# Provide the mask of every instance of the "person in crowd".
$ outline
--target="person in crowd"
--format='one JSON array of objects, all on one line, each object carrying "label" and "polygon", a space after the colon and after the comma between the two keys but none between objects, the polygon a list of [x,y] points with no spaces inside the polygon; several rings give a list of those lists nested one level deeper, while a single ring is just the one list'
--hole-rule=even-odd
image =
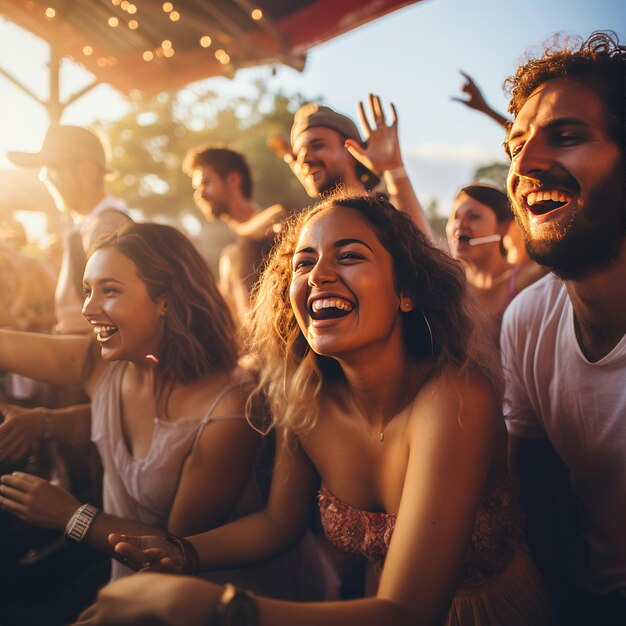
[{"label": "person in crowd", "polygon": [[552,272],[518,297],[504,315],[501,344],[508,381],[508,424],[511,460],[520,475],[535,553],[558,603],[558,624],[626,624],[626,392],[626,248],[624,232],[626,49],[613,33],[596,32],[584,41],[570,39],[522,65],[508,81],[511,92],[509,111],[514,116],[505,144],[511,161],[507,187],[515,215],[524,232],[529,256]]},{"label": "person in crowd", "polygon": [[292,544],[302,534],[316,498],[325,534],[341,550],[371,563],[373,596],[351,601],[308,604],[274,602],[226,585],[226,589],[192,578],[146,573],[104,588],[95,604],[78,620],[80,624],[126,624],[149,620],[170,625],[226,624],[237,615],[241,624],[303,625],[458,624],[550,624],[550,608],[539,576],[520,544],[521,521],[506,463],[506,433],[501,412],[499,363],[495,348],[479,330],[481,314],[473,303],[461,265],[427,239],[410,218],[383,199],[370,196],[332,197],[292,219],[264,272],[252,312],[252,341],[262,361],[259,392],[269,399],[279,442],[268,507],[262,512],[188,539],[183,550],[158,537],[109,537],[118,554],[141,566],[162,570],[188,571],[195,552],[201,569],[221,568],[266,558]]},{"label": "person in crowd", "polygon": [[212,146],[198,146],[187,153],[183,163],[183,169],[192,179],[196,203],[207,220],[224,219],[236,236],[235,242],[225,247],[219,258],[219,283],[221,291],[239,322],[243,323],[248,312],[251,291],[258,278],[260,267],[273,242],[275,230],[279,228],[279,221],[285,216],[282,205],[273,205],[264,210],[253,200],[253,182],[251,172],[244,155],[229,148]]},{"label": "person in crowd", "polygon": [[[508,222],[507,232],[502,236],[502,241],[507,253],[507,261],[512,265],[518,265],[525,270],[529,271],[530,276],[540,275],[537,266],[526,253],[522,231],[516,220],[512,219]],[[463,93],[467,95],[468,99],[453,96],[452,99],[465,105],[469,108],[483,113],[505,129],[510,121],[488,105],[482,93],[471,76],[461,71],[465,81],[461,88]],[[504,187],[504,180],[502,186]]]},{"label": "person in crowd", "polygon": [[57,332],[65,334],[90,334],[90,328],[82,316],[82,281],[85,264],[85,252],[98,238],[112,232],[130,220],[123,203],[109,194],[105,185],[105,177],[111,173],[106,146],[96,133],[86,128],[66,125],[51,125],[47,132],[41,150],[36,153],[8,151],[7,156],[10,161],[19,167],[41,168],[40,177],[46,186],[65,222],[65,229],[63,237],[63,258],[55,295],[55,310],[57,321]]},{"label": "person in crowd", "polygon": [[[238,352],[235,326],[209,269],[191,242],[176,229],[161,224],[131,224],[97,244],[88,258],[84,280],[85,302],[83,312],[92,329],[92,336],[46,336],[0,330],[0,367],[56,384],[81,383],[93,401],[92,421],[77,418],[73,409],[39,410],[6,420],[0,427],[0,459],[20,458],[36,438],[79,443],[91,437],[98,448],[104,467],[104,505],[102,511],[43,479],[19,471],[0,478],[0,506],[30,524],[62,530],[68,539],[85,543],[112,554],[108,533],[198,533],[261,506],[263,501],[253,472],[262,440],[244,418],[244,408],[254,378],[237,366]],[[258,581],[261,589],[288,590],[294,582],[273,580],[279,570],[239,572],[248,585]],[[113,562],[113,579],[131,572],[120,560]]]},{"label": "person in crowd", "polygon": [[25,248],[28,242],[24,227],[19,221],[7,219],[0,223],[0,266],[1,276],[0,281],[3,287],[0,297],[0,326],[33,332],[50,332],[54,325],[54,279],[51,273],[39,259],[25,252]]},{"label": "person in crowd", "polygon": [[511,301],[519,292],[542,276],[544,272],[536,265],[509,264],[507,257],[507,251],[503,244],[504,237],[509,230],[513,217],[506,193],[489,180],[477,180],[461,189],[455,198],[453,210],[446,226],[446,233],[451,254],[464,263],[468,282],[473,288],[479,302],[491,320],[494,339],[498,340],[503,313]]},{"label": "person in crowd", "polygon": [[[106,178],[113,173],[109,162],[108,147],[98,134],[84,127],[55,124],[49,127],[39,152],[35,153],[9,151],[6,156],[16,166],[40,169],[40,177],[51,195],[62,218],[63,228],[62,239],[63,253],[54,296],[57,333],[91,335],[91,328],[82,315],[83,293],[83,279],[86,252],[94,242],[131,221],[122,202],[111,195],[106,188]],[[49,390],[47,404],[54,407],[72,407],[76,420],[90,421],[90,406],[81,386],[58,386]],[[76,465],[85,464],[96,467],[95,454],[91,446],[86,446],[71,463]],[[6,407],[14,416],[22,411],[18,406]],[[97,481],[98,469],[91,482]]]},{"label": "person in crowd", "polygon": [[410,215],[422,232],[432,239],[432,234],[428,220],[412,186],[405,168],[398,138],[398,121],[395,106],[390,104],[391,113],[389,123],[380,96],[368,94],[369,115],[363,102],[358,102],[359,119],[365,136],[363,140],[355,123],[348,117],[335,111],[329,107],[311,103],[303,105],[295,114],[289,140],[279,135],[272,136],[268,142],[274,152],[286,161],[311,198],[318,198],[339,188],[352,194],[374,193],[382,176],[393,204]]}]

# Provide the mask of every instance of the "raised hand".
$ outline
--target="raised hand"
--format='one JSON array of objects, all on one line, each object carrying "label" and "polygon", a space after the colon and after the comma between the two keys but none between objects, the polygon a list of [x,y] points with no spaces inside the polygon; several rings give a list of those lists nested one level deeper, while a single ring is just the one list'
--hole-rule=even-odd
[{"label": "raised hand", "polygon": [[483,96],[482,93],[472,78],[472,77],[460,70],[461,75],[465,78],[465,83],[461,86],[461,91],[469,97],[467,99],[455,96],[450,97],[453,100],[459,102],[470,108],[483,113],[490,117],[499,124],[504,126],[508,120],[489,106]]},{"label": "raised hand", "polygon": [[178,545],[169,541],[163,536],[131,536],[112,533],[108,538],[109,542],[120,559],[129,567],[136,570],[146,570],[162,572],[182,573],[184,557]]},{"label": "raised hand", "polygon": [[266,142],[267,147],[273,151],[278,157],[289,163],[294,158],[290,141],[288,136],[283,133],[274,132],[268,135]]},{"label": "raised hand", "polygon": [[13,513],[28,524],[63,530],[80,503],[74,496],[61,487],[57,486],[42,478],[22,472],[15,472],[0,477],[0,508]]},{"label": "raised hand", "polygon": [[356,160],[375,173],[379,174],[387,170],[392,170],[403,165],[398,136],[398,123],[396,109],[392,102],[389,105],[391,113],[388,124],[380,97],[369,93],[368,100],[371,123],[362,101],[358,101],[358,113],[363,134],[366,141],[366,147],[361,146],[358,142],[351,139],[346,140],[345,147]]},{"label": "raised hand", "polygon": [[43,411],[38,408],[25,408],[4,403],[0,403],[0,410],[4,415],[4,422],[0,424],[0,461],[9,461],[16,462],[26,455],[34,441],[42,435],[43,429]]},{"label": "raised hand", "polygon": [[480,90],[472,78],[472,77],[460,70],[461,75],[465,78],[465,83],[461,86],[461,91],[469,97],[467,98],[452,96],[451,99],[461,103],[472,109],[484,112],[489,108]]}]

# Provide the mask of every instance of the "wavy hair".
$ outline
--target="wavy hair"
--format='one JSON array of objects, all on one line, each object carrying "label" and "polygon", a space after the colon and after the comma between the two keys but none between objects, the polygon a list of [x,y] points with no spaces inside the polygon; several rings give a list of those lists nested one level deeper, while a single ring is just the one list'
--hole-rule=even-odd
[{"label": "wavy hair", "polygon": [[474,300],[461,265],[447,253],[433,245],[422,233],[408,215],[397,210],[387,201],[379,197],[338,195],[331,197],[291,218],[286,224],[281,237],[271,254],[256,290],[249,319],[249,348],[260,359],[260,376],[256,394],[265,394],[273,417],[269,427],[280,425],[297,434],[306,432],[315,425],[318,413],[318,398],[325,381],[342,380],[343,372],[335,359],[314,354],[299,327],[289,300],[289,291],[292,275],[292,258],[301,232],[305,224],[322,211],[351,209],[357,211],[373,230],[383,246],[392,257],[396,291],[410,295],[416,304],[414,311],[402,314],[404,342],[408,353],[416,360],[433,359],[433,373],[451,373],[469,367],[482,371],[492,383],[497,394],[501,393],[501,371],[497,352],[483,328],[487,322]]},{"label": "wavy hair", "polygon": [[157,355],[159,362],[156,366],[160,382],[158,396],[177,382],[186,383],[220,370],[230,370],[236,365],[239,351],[236,328],[226,303],[220,293],[209,267],[190,240],[178,230],[170,226],[153,223],[130,223],[95,244],[89,251],[89,255],[102,248],[115,248],[133,262],[153,301],[163,296],[167,304],[164,320],[164,333]]},{"label": "wavy hair", "polygon": [[579,37],[556,34],[551,45],[547,46],[539,58],[531,58],[519,67],[515,74],[506,79],[504,87],[511,97],[508,110],[515,117],[531,94],[540,86],[550,81],[562,78],[569,78],[582,84],[596,92],[604,104],[609,135],[621,148],[622,154],[626,154],[625,147],[626,143],[626,46],[620,44],[617,35],[611,31],[595,31],[585,40]]}]

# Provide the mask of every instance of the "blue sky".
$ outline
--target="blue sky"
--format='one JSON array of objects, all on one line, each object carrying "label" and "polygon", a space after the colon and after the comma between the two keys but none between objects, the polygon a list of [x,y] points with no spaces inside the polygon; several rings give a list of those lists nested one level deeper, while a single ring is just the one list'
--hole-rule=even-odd
[{"label": "blue sky", "polygon": [[[493,107],[504,112],[507,104],[501,88],[503,79],[514,71],[525,49],[539,45],[557,31],[587,35],[594,29],[612,29],[626,41],[626,9],[622,0],[526,0],[514,3],[501,0],[424,0],[311,50],[304,73],[281,67],[274,77],[268,68],[241,71],[233,82],[215,78],[215,86],[226,94],[245,89],[251,78],[263,77],[268,83],[315,98],[322,95],[328,105],[355,117],[357,101],[372,91],[395,103],[400,116],[400,135],[407,167],[420,197],[426,202],[435,197],[445,212],[453,195],[478,166],[502,158],[502,130],[492,121],[449,99],[459,93],[463,80],[458,71],[462,69],[472,75]],[[38,149],[47,121],[44,111],[0,76],[0,166],[5,166],[4,151],[11,149]],[[0,65],[15,72],[35,91],[45,96],[46,45],[0,19]],[[120,115],[124,110],[124,100],[104,85],[67,109],[63,122],[85,124]],[[86,73],[66,68],[65,92],[72,92],[89,79]]]}]

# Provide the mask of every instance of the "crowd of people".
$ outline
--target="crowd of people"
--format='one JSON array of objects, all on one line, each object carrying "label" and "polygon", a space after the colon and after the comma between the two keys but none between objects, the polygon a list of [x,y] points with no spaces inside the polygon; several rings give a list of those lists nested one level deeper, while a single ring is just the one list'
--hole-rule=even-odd
[{"label": "crowd of people", "polygon": [[0,462],[17,462],[40,440],[91,449],[102,465],[102,497],[85,502],[67,487],[20,469],[0,476],[0,508],[30,525],[57,530],[70,542],[88,545],[112,559],[111,580],[76,619],[80,625],[167,624],[171,626],[392,625],[505,626],[615,626],[626,623],[626,327],[625,165],[626,49],[612,33],[598,33],[527,60],[508,81],[510,120],[491,109],[467,74],[461,102],[502,124],[510,167],[505,187],[495,180],[470,180],[456,195],[446,229],[448,250],[438,245],[404,167],[393,104],[388,115],[379,95],[357,104],[363,137],[352,120],[328,107],[309,103],[296,112],[289,137],[273,136],[267,144],[286,162],[316,204],[287,217],[281,206],[261,207],[254,201],[253,178],[244,156],[224,146],[198,146],[183,160],[199,207],[207,219],[224,219],[234,233],[234,243],[223,250],[216,279],[191,240],[173,226],[134,222],[122,203],[106,192],[107,156],[99,137],[87,129],[63,125],[50,128],[39,153],[9,153],[16,165],[42,168],[43,179],[66,221],[56,292],[49,286],[39,308],[43,320],[22,323],[17,305],[1,308],[0,369],[23,381],[40,381],[56,388],[49,404],[3,403],[0,427]]}]

